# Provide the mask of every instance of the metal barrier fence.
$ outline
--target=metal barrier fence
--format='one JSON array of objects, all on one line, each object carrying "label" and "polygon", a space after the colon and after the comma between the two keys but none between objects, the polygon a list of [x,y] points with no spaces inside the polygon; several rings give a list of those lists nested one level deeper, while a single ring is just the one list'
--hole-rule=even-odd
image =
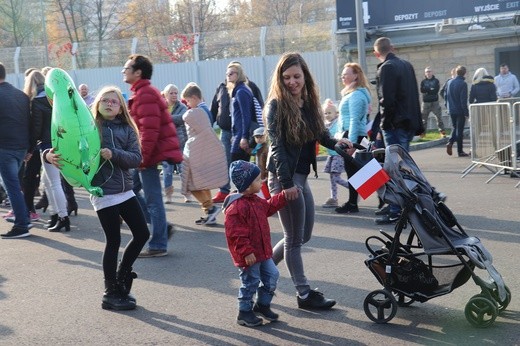
[{"label": "metal barrier fence", "polygon": [[472,164],[463,171],[463,177],[470,173],[474,168],[483,167],[487,169],[494,175],[485,182],[488,183],[501,173],[508,173],[513,177],[518,177],[520,169],[518,161],[520,150],[520,102],[515,102],[515,99],[503,99],[498,102],[475,104],[470,105],[470,126],[471,156]]}]

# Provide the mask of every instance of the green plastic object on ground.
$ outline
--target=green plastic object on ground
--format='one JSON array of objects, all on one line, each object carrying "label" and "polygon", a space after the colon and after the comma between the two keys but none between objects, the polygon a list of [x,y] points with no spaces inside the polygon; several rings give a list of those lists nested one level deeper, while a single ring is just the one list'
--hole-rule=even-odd
[{"label": "green plastic object on ground", "polygon": [[45,87],[46,94],[52,105],[51,136],[52,145],[56,153],[61,154],[61,173],[72,186],[82,186],[93,195],[101,197],[103,193],[102,189],[91,185],[92,178],[97,172],[100,161],[100,135],[93,116],[88,107],[76,89],[73,81],[66,71],[58,68],[53,68],[46,74]]}]

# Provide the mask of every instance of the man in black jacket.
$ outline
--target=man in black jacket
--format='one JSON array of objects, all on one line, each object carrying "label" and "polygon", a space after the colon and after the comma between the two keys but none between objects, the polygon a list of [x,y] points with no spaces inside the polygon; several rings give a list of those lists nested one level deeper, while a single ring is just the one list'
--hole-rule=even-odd
[{"label": "man in black jacket", "polygon": [[21,190],[21,186],[18,174],[24,160],[28,160],[30,157],[29,151],[34,141],[30,139],[30,101],[28,96],[20,90],[15,88],[9,83],[5,81],[6,75],[6,70],[4,65],[0,62],[0,125],[0,168],[0,173],[4,183],[15,216],[14,225],[10,231],[0,236],[5,239],[9,239],[20,238],[30,236],[29,229],[31,226],[29,220],[29,214]]},{"label": "man in black jacket", "polygon": [[[410,141],[413,139],[414,135],[418,135],[424,132],[421,113],[417,81],[413,67],[408,61],[398,58],[393,52],[393,47],[389,38],[385,37],[381,37],[374,42],[374,54],[381,62],[378,66],[376,78],[377,89],[379,104],[379,111],[381,115],[381,126],[386,145],[397,144],[401,145],[404,149],[408,150]],[[376,224],[387,224],[396,222],[399,218],[400,210],[399,206],[395,205],[390,205],[388,214],[376,220]]]},{"label": "man in black jacket", "polygon": [[425,69],[425,78],[421,81],[420,90],[421,94],[422,92],[423,99],[421,111],[423,124],[425,132],[427,130],[428,120],[429,115],[431,112],[436,116],[438,129],[442,137],[446,137],[444,125],[442,119],[442,111],[439,102],[439,97],[438,95],[440,87],[440,83],[438,79],[434,76],[432,68],[428,66]]}]

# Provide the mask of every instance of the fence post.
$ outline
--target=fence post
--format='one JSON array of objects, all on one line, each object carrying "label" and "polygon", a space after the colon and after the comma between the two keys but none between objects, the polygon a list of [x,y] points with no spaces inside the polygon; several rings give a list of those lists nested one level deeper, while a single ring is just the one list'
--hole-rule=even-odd
[{"label": "fence post", "polygon": [[20,83],[18,78],[18,74],[20,73],[19,63],[19,59],[20,55],[21,47],[16,47],[14,57],[13,56],[14,63],[14,67],[15,73],[17,77],[16,79],[17,83],[17,88],[20,88]]},{"label": "fence post", "polygon": [[76,42],[75,41],[72,45],[71,53],[72,57],[72,70],[76,70],[77,68],[77,61],[78,43]]},{"label": "fence post", "polygon": [[261,64],[260,69],[261,67],[262,85],[262,91],[263,95],[267,96],[267,92],[266,89],[267,85],[266,68],[265,55],[266,57],[266,43],[267,27],[263,26],[260,29],[260,38],[259,36],[260,44],[260,50]]},{"label": "fence post", "polygon": [[137,50],[138,39],[135,36],[132,40],[131,50],[131,54],[135,54]]}]

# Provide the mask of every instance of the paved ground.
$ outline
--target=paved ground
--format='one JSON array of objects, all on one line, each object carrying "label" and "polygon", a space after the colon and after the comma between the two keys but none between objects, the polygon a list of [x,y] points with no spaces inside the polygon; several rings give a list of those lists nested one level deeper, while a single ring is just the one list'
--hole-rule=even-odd
[{"label": "paved ground", "polygon": [[[367,237],[378,233],[379,226],[374,225],[375,195],[360,203],[360,213],[352,215],[339,215],[317,206],[314,236],[305,247],[304,258],[307,275],[312,285],[339,302],[334,309],[326,312],[307,312],[297,308],[294,289],[285,266],[280,266],[281,276],[278,290],[273,302],[273,309],[280,313],[280,321],[252,329],[236,325],[236,295],[239,282],[226,247],[221,215],[217,227],[194,226],[194,221],[201,215],[197,205],[183,203],[180,194],[175,193],[175,203],[167,206],[168,219],[178,225],[179,230],[170,243],[170,256],[153,259],[139,259],[134,266],[140,277],[133,284],[138,303],[136,311],[118,313],[102,310],[100,306],[103,289],[101,258],[104,242],[103,234],[85,193],[78,188],[79,215],[72,218],[73,227],[70,233],[48,233],[39,222],[32,231],[33,237],[17,240],[0,240],[0,344],[11,345],[167,345],[247,345],[520,345],[520,279],[518,262],[520,237],[519,190],[514,188],[518,180],[501,175],[489,184],[484,183],[492,174],[480,167],[461,180],[461,171],[471,163],[467,158],[447,157],[442,146],[411,152],[431,184],[448,195],[448,205],[469,234],[479,237],[494,257],[494,263],[512,291],[513,298],[508,310],[488,329],[478,329],[469,325],[464,316],[466,302],[480,290],[471,280],[454,292],[411,307],[398,309],[396,317],[387,325],[378,325],[368,319],[363,310],[363,299],[370,292],[381,287],[363,263],[368,254],[363,243]],[[318,206],[328,198],[329,185],[326,174],[320,174],[319,178],[311,182]],[[282,238],[278,218],[272,217],[271,222],[274,241]],[[0,232],[5,233],[11,225],[0,222]],[[129,239],[128,229],[123,229],[125,242]],[[341,189],[340,196],[344,201],[348,193]],[[382,226],[385,231],[392,232],[392,226]]]}]

